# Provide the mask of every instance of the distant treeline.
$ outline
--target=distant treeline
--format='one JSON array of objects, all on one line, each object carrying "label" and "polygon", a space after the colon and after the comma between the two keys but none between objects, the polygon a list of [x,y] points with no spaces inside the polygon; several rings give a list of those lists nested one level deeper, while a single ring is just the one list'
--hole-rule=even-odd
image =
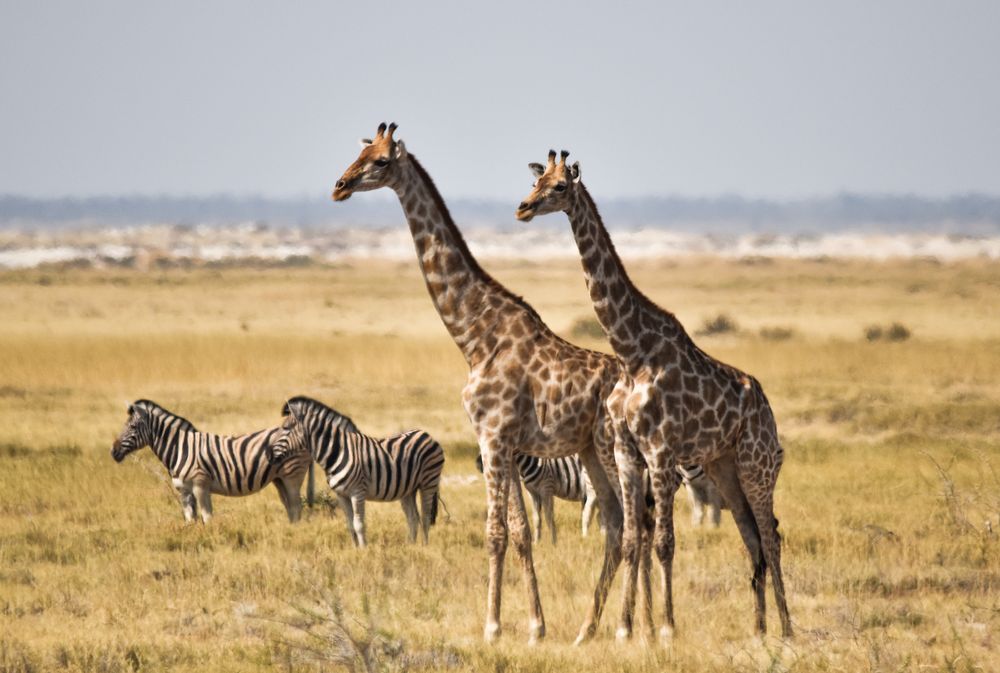
[{"label": "distant treeline", "polygon": [[[891,231],[931,230],[973,234],[994,234],[1000,231],[1000,197],[972,194],[940,198],[927,198],[910,195],[867,195],[846,193],[827,197],[782,201],[726,196],[708,198],[660,197],[599,200],[601,210],[609,227],[653,227],[720,232],[824,232],[863,228]],[[396,226],[402,217],[397,201],[380,193],[335,206],[325,198],[286,198],[238,197],[225,195],[201,197],[139,196],[46,199],[0,195],[0,224],[34,228],[87,225],[116,226],[161,223],[188,225],[251,222],[273,226]],[[469,226],[490,226],[503,229],[521,226],[513,220],[513,204],[496,201],[461,199],[448,202],[456,220]],[[565,225],[558,218],[539,218],[531,226],[548,228]]]}]

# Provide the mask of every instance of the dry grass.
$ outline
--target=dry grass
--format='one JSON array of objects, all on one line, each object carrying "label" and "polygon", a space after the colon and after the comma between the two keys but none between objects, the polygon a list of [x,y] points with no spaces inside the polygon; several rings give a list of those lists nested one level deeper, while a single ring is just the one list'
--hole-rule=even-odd
[{"label": "dry grass", "polygon": [[[558,552],[544,543],[535,551],[550,637],[538,648],[524,646],[526,607],[516,563],[508,563],[503,642],[481,645],[486,561],[483,539],[484,496],[472,462],[476,447],[459,401],[466,366],[435,315],[414,265],[360,263],[336,268],[193,270],[150,273],[51,270],[0,274],[0,606],[0,671],[216,671],[418,670],[997,671],[1000,616],[1000,315],[995,309],[1000,267],[989,264],[782,262],[758,266],[704,260],[633,264],[636,282],[693,328],[706,315],[729,314],[742,331],[699,338],[708,351],[759,376],[775,409],[788,454],[777,496],[796,639],[789,643],[752,638],[748,566],[730,518],[719,531],[690,529],[684,498],[678,498],[676,578],[678,636],[671,650],[613,644],[617,586],[595,644],[571,648],[598,570],[600,542],[572,534],[579,508],[563,505],[557,512],[563,531]],[[443,495],[452,517],[433,529],[430,547],[406,546],[402,514],[394,504],[369,507],[370,549],[352,550],[343,521],[320,508],[292,528],[273,491],[245,499],[217,498],[213,524],[185,526],[162,468],[147,451],[116,466],[107,455],[129,399],[152,397],[213,431],[237,432],[272,424],[285,397],[301,391],[331,402],[374,433],[421,425],[442,441],[448,454]],[[487,265],[566,335],[591,312],[577,265],[563,263]],[[864,326],[898,321],[913,329],[906,342],[865,341]],[[795,335],[778,341],[759,334],[775,324]],[[583,345],[603,348],[601,339],[583,336]]]}]

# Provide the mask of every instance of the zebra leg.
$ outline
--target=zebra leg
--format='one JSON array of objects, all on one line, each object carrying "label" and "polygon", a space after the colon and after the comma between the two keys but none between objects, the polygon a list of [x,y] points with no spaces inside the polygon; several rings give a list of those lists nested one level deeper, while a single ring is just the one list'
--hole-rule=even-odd
[{"label": "zebra leg", "polygon": [[423,539],[423,543],[427,544],[430,527],[435,523],[437,512],[439,494],[437,483],[432,487],[420,488],[421,502],[421,523]]},{"label": "zebra leg", "polygon": [[528,490],[532,501],[532,515],[533,539],[535,543],[539,543],[541,539],[543,497],[538,491]]},{"label": "zebra leg", "polygon": [[213,514],[211,500],[211,492],[209,486],[195,483],[193,487],[193,492],[200,510],[203,523],[207,524],[211,519]]},{"label": "zebra leg", "polygon": [[358,539],[353,525],[354,513],[352,502],[349,497],[338,495],[338,501],[345,514],[347,527],[352,540],[355,546],[358,546]]},{"label": "zebra leg", "polygon": [[179,479],[172,479],[173,484],[180,497],[185,521],[189,523],[194,521],[197,514],[197,504],[190,484]]},{"label": "zebra leg", "polygon": [[695,486],[689,482],[685,482],[685,489],[691,508],[691,522],[693,527],[699,527],[703,524],[705,503],[699,498],[700,494]]},{"label": "zebra leg", "polygon": [[582,534],[585,538],[589,532],[589,528],[593,520],[596,511],[596,507],[598,498],[595,492],[588,491],[582,512],[581,524]]},{"label": "zebra leg", "polygon": [[351,496],[351,503],[353,507],[353,527],[359,549],[366,547],[365,526],[365,496],[362,494]]},{"label": "zebra leg", "polygon": [[417,531],[419,520],[419,515],[416,502],[416,492],[404,496],[401,500],[401,504],[407,521],[408,529],[408,542],[412,544],[416,542]]},{"label": "zebra leg", "polygon": [[295,523],[299,521],[301,517],[302,507],[302,502],[300,493],[302,481],[304,480],[305,474],[286,476],[274,483],[280,484],[279,489],[290,523]]},{"label": "zebra leg", "polygon": [[549,492],[543,502],[543,509],[546,521],[546,525],[550,528],[550,532],[553,546],[556,546],[557,542],[557,534],[554,516],[554,496]]}]

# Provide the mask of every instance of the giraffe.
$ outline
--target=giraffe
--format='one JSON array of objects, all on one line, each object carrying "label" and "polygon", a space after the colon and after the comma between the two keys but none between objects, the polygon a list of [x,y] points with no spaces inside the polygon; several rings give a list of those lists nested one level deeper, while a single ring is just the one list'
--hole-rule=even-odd
[{"label": "giraffe", "polygon": [[648,299],[630,280],[592,199],[583,184],[578,162],[568,167],[566,150],[557,164],[555,151],[550,150],[547,165],[529,164],[536,181],[530,194],[517,206],[516,219],[527,222],[535,216],[560,211],[567,213],[581,257],[586,284],[597,316],[623,369],[607,404],[615,436],[615,453],[623,495],[624,527],[622,551],[626,567],[621,615],[616,636],[621,640],[631,638],[636,586],[638,533],[640,525],[641,465],[649,466],[655,505],[653,545],[660,564],[664,602],[664,622],[660,630],[661,641],[668,642],[673,637],[672,562],[674,549],[673,498],[679,483],[675,465],[702,464],[730,507],[751,560],[756,629],[761,635],[766,632],[765,609],[766,569],[770,567],[783,638],[792,636],[780,563],[780,538],[773,510],[773,491],[783,458],[772,409],[757,379],[706,354],[692,341],[677,318]]},{"label": "giraffe", "polygon": [[549,459],[578,453],[591,476],[607,521],[604,556],[601,573],[583,629],[592,633],[601,616],[610,584],[620,563],[622,514],[612,432],[603,402],[619,378],[619,365],[612,356],[577,347],[556,336],[524,300],[511,292],[482,269],[469,250],[428,173],[394,136],[395,126],[382,123],[374,139],[363,139],[361,153],[336,184],[332,198],[343,202],[355,192],[388,187],[398,195],[409,226],[426,286],[442,321],[468,363],[469,376],[462,392],[462,402],[477,436],[483,461],[487,496],[486,544],[489,558],[487,609],[484,636],[488,642],[500,636],[500,610],[503,567],[509,532],[522,566],[529,597],[529,643],[544,638],[545,626],[531,552],[531,540],[519,477],[513,455],[518,452]]}]

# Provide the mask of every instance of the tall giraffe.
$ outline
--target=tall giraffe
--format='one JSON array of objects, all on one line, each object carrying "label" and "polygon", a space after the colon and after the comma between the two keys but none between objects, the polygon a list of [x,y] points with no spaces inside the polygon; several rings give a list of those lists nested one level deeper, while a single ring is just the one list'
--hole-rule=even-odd
[{"label": "tall giraffe", "polygon": [[613,449],[613,435],[603,404],[619,377],[619,365],[612,356],[576,347],[555,335],[523,299],[509,291],[481,268],[469,250],[428,173],[394,136],[395,126],[382,123],[374,139],[362,140],[363,151],[336,184],[332,199],[342,202],[355,192],[387,187],[396,192],[407,218],[426,285],[439,316],[468,363],[469,376],[462,393],[463,403],[478,439],[485,470],[488,509],[486,529],[489,570],[485,639],[492,640],[499,635],[503,563],[507,546],[508,523],[523,569],[529,594],[531,643],[545,636],[545,626],[531,553],[531,541],[519,478],[513,457],[516,452],[547,458],[578,454],[591,476],[608,523],[603,564],[584,630],[592,634],[604,606],[607,592],[621,558],[621,510]]},{"label": "tall giraffe", "polygon": [[656,305],[634,286],[627,274],[594,203],[581,180],[579,162],[567,167],[565,150],[558,164],[550,149],[547,165],[529,164],[537,183],[515,212],[520,221],[530,221],[534,216],[560,211],[566,212],[581,256],[585,279],[597,317],[622,365],[622,374],[607,403],[615,434],[615,453],[623,496],[624,521],[623,548],[626,570],[618,639],[631,637],[635,597],[640,519],[641,469],[644,463],[650,469],[655,507],[654,548],[661,565],[664,596],[664,623],[659,633],[664,641],[673,636],[674,624],[672,597],[673,498],[679,483],[675,465],[702,464],[727,500],[752,561],[752,584],[756,605],[756,630],[764,634],[766,568],[770,566],[783,637],[792,636],[780,563],[780,538],[773,510],[773,491],[783,458],[772,410],[757,379],[713,358],[697,347],[674,315]]}]

